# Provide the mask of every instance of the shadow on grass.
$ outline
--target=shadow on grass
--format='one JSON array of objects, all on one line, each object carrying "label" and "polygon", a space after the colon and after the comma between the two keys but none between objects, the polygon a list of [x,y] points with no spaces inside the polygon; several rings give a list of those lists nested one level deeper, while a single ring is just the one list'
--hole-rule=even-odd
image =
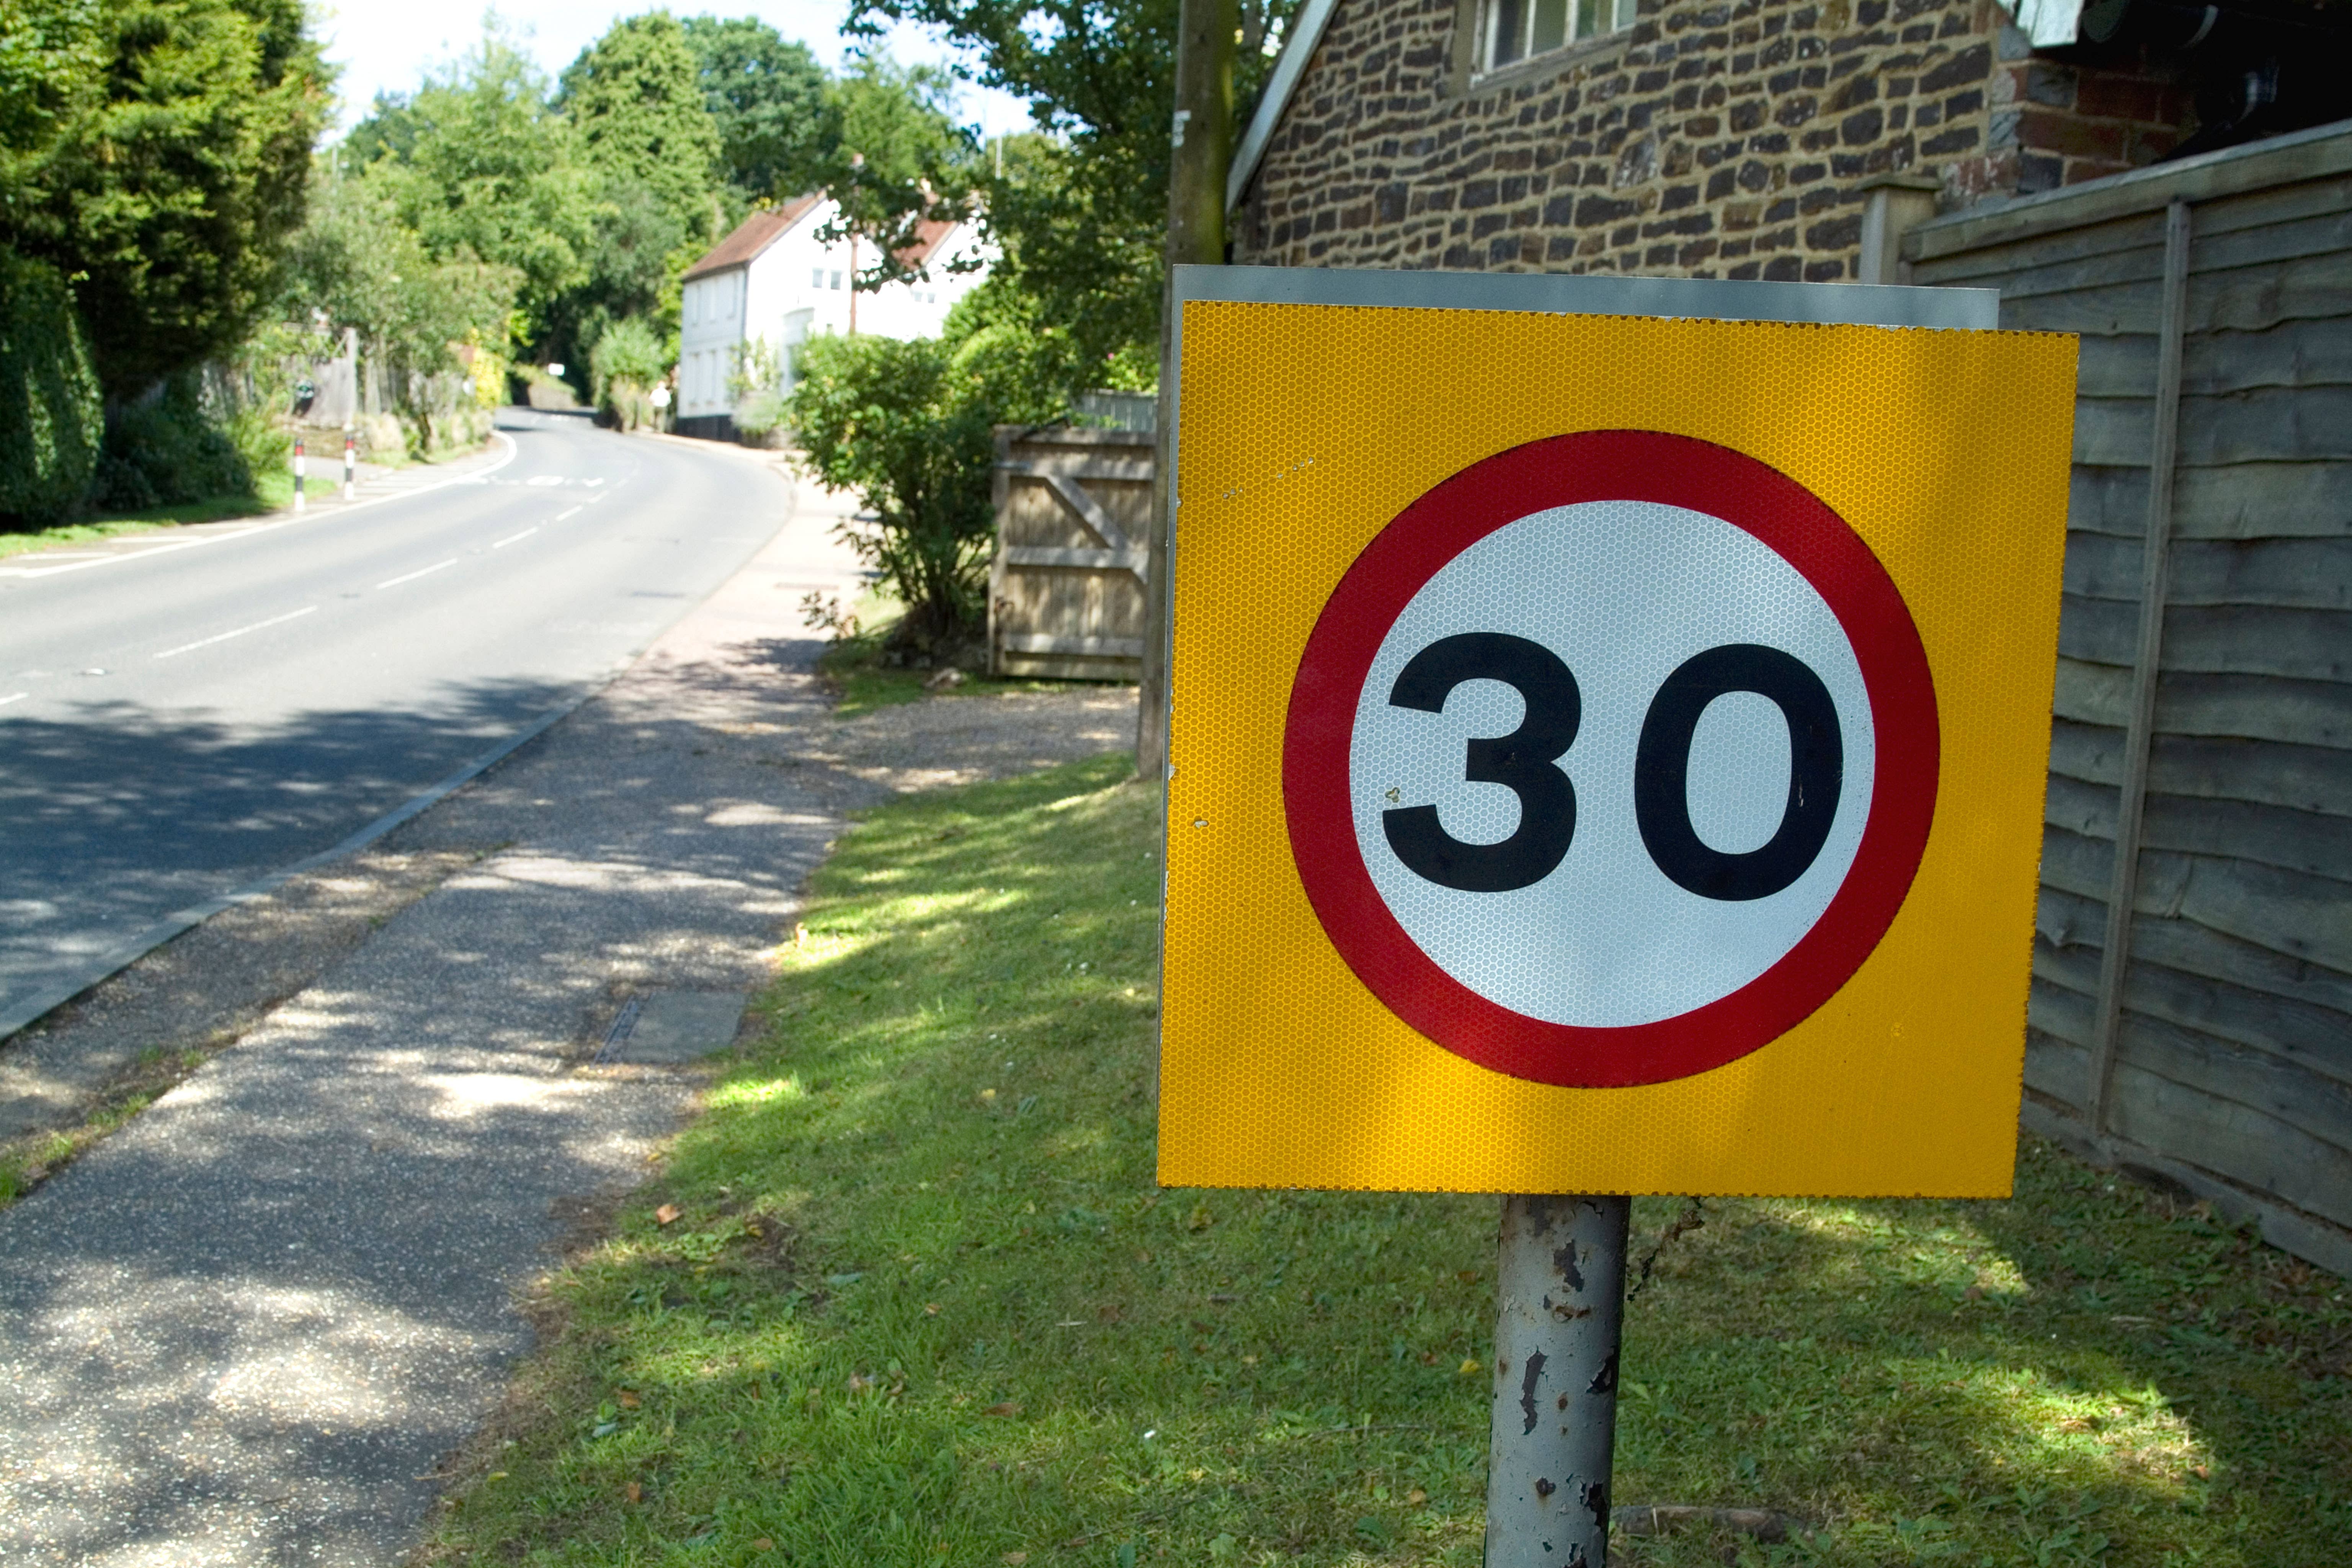
[{"label": "shadow on grass", "polygon": [[[761,1043],[715,1090],[661,1184],[556,1284],[568,1325],[540,1360],[427,1556],[556,1563],[784,1558],[802,1563],[1476,1563],[1480,1550],[1493,1222],[1491,1198],[1156,1190],[1148,1083],[1157,888],[1149,797],[1116,758],[884,806],[843,842],[761,1008]],[[1628,1542],[1625,1562],[2326,1563],[2345,1538],[2346,1313],[2331,1282],[2033,1147],[2014,1204],[1720,1202],[1701,1230],[1662,1254],[1656,1282],[1630,1310],[1619,1493],[1629,1500],[1780,1507],[1827,1528],[1781,1548],[1696,1537]],[[1636,1225],[1654,1237],[1676,1205],[1643,1202]]]}]

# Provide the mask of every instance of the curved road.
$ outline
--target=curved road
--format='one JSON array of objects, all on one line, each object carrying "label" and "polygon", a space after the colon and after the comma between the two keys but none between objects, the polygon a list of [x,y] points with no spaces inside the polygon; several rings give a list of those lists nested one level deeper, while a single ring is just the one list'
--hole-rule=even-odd
[{"label": "curved road", "polygon": [[580,418],[508,409],[498,421],[512,456],[494,468],[428,493],[52,574],[0,575],[0,1034],[100,978],[156,922],[332,847],[619,668],[750,559],[791,515],[793,489],[774,469],[734,454],[600,432]]}]

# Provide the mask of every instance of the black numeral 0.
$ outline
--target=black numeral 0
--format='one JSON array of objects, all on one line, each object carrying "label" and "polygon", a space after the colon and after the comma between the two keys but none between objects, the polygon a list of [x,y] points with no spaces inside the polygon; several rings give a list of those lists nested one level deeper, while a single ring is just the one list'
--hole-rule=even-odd
[{"label": "black numeral 0", "polygon": [[[1834,700],[1812,669],[1785,652],[1759,645],[1726,645],[1699,654],[1680,666],[1665,681],[1650,706],[1638,744],[1633,779],[1637,823],[1645,846],[1661,870],[1681,887],[1703,897],[1733,902],[1768,897],[1790,886],[1810,868],[1830,835],[1843,784],[1842,735]],[[1689,818],[1686,764],[1699,716],[1717,697],[1740,691],[1760,694],[1779,706],[1787,724],[1791,750],[1790,777],[1781,819],[1772,839],[1751,852],[1733,854],[1714,850],[1700,840]]]},{"label": "black numeral 0", "polygon": [[[1663,874],[1690,892],[1724,902],[1750,900],[1776,894],[1797,881],[1819,856],[1833,824],[1843,784],[1843,736],[1833,699],[1815,672],[1786,652],[1759,645],[1725,645],[1689,658],[1668,678],[1652,701],[1639,739],[1634,769],[1635,818],[1645,847]],[[1404,866],[1429,881],[1465,891],[1502,892],[1534,885],[1559,867],[1572,841],[1577,816],[1573,786],[1556,763],[1576,739],[1581,700],[1573,674],[1552,651],[1530,640],[1495,632],[1449,636],[1423,648],[1402,670],[1389,698],[1393,706],[1441,713],[1453,689],[1470,679],[1493,679],[1514,687],[1526,703],[1523,722],[1509,735],[1468,740],[1465,778],[1506,785],[1519,798],[1520,822],[1512,836],[1494,845],[1465,844],[1446,833],[1433,805],[1394,808],[1382,814],[1387,842]],[[1690,749],[1700,717],[1716,698],[1732,692],[1757,692],[1780,708],[1791,742],[1790,776],[1780,822],[1771,839],[1754,851],[1734,854],[1713,849],[1699,838],[1688,815],[1687,775]]]},{"label": "black numeral 0", "polygon": [[1512,836],[1493,845],[1468,845],[1446,834],[1434,805],[1393,808],[1382,814],[1388,843],[1403,865],[1429,881],[1465,891],[1502,892],[1530,886],[1549,876],[1564,858],[1573,836],[1577,812],[1572,784],[1555,763],[1574,742],[1580,718],[1580,695],[1572,673],[1550,649],[1530,640],[1498,633],[1465,633],[1441,638],[1414,656],[1399,675],[1389,700],[1393,706],[1441,713],[1453,689],[1470,679],[1493,679],[1514,687],[1526,703],[1523,722],[1509,735],[1468,740],[1465,775],[1467,781],[1504,784],[1518,796],[1520,822]]}]

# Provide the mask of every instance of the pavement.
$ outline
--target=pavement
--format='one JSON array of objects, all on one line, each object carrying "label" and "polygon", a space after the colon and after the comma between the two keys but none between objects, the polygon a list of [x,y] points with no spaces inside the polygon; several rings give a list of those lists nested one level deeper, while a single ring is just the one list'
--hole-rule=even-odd
[{"label": "pavement", "polygon": [[506,763],[383,840],[385,889],[321,898],[357,936],[320,959],[317,973],[190,1079],[0,1218],[0,1563],[51,1564],[392,1564],[414,1547],[437,1493],[436,1467],[480,1426],[531,1336],[516,1299],[572,1231],[642,1177],[694,1100],[697,1055],[720,1047],[847,810],[901,787],[1008,773],[1129,742],[1132,693],[944,699],[845,721],[830,718],[796,607],[810,585],[851,582],[856,565],[829,536],[841,507],[820,494],[608,688]]}]

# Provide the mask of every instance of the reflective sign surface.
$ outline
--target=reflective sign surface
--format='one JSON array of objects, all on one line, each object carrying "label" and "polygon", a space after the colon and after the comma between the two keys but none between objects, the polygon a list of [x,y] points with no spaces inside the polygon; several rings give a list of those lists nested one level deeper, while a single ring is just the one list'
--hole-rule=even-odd
[{"label": "reflective sign surface", "polygon": [[1170,1183],[1497,1190],[1981,1194],[2006,1191],[2014,1140],[2065,506],[2074,342],[2051,335],[1198,301],[1183,308],[1160,1173]]}]

